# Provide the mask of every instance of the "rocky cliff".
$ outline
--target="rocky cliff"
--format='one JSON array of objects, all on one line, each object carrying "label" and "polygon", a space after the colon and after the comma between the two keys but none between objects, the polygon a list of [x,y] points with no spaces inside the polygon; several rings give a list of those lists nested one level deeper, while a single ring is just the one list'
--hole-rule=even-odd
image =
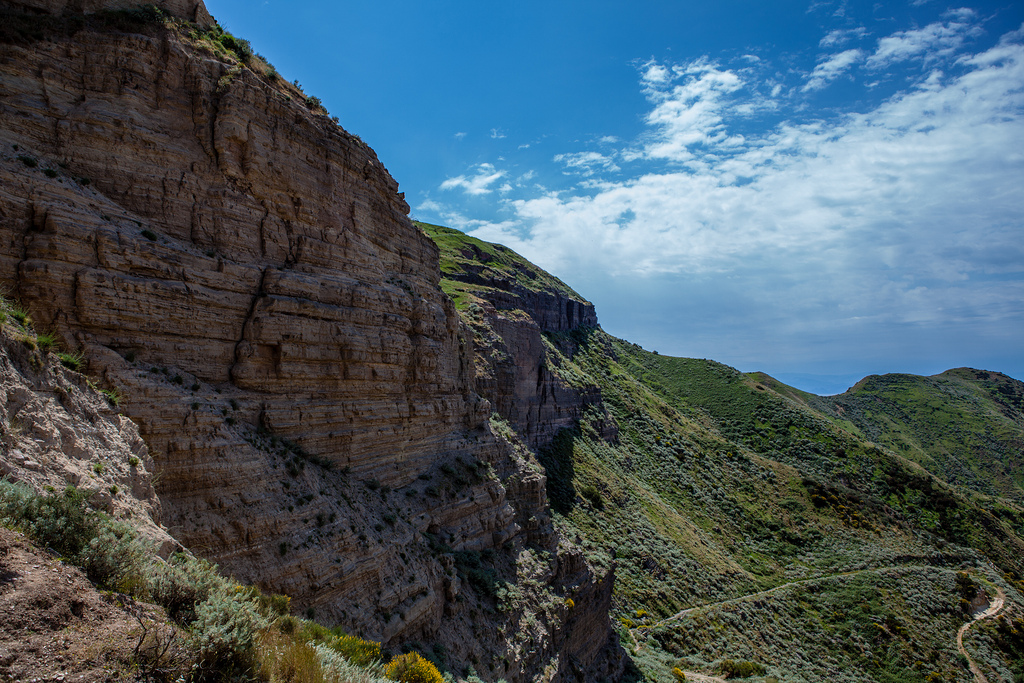
[{"label": "rocky cliff", "polygon": [[[393,645],[418,637],[443,643],[453,659],[494,660],[480,674],[512,680],[615,672],[618,659],[598,654],[608,641],[609,574],[599,576],[549,528],[542,472],[511,435],[495,437],[489,424],[490,406],[476,391],[472,343],[454,306],[439,286],[438,249],[407,217],[408,206],[374,153],[211,21],[201,2],[161,2],[165,14],[98,2],[0,2],[5,25],[0,60],[0,285],[30,310],[39,329],[53,330],[67,349],[83,352],[90,374],[125,397],[123,412],[137,424],[158,473],[164,525],[178,540],[240,578],[283,592],[325,619]],[[537,324],[565,330],[593,317],[593,310],[555,296],[557,311]],[[492,602],[505,600],[496,617]]]},{"label": "rocky cliff", "polygon": [[[574,427],[589,406],[606,416],[599,388],[592,382],[563,372],[559,358],[572,355],[575,345],[572,332],[598,327],[595,307],[571,288],[502,245],[486,243],[449,228],[418,223],[439,244],[444,285],[459,305],[465,320],[473,332],[475,347],[475,389],[490,402],[495,411],[509,421],[533,449],[546,448],[560,430]],[[602,434],[611,441],[617,436],[613,420],[604,420]]]}]

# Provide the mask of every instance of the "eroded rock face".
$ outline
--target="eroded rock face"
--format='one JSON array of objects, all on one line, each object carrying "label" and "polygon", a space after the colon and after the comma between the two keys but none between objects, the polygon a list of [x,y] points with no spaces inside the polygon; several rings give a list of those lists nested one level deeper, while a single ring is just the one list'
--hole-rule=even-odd
[{"label": "eroded rock face", "polygon": [[[594,305],[580,298],[560,292],[531,290],[507,278],[493,277],[486,268],[474,273],[464,263],[460,263],[462,269],[471,271],[447,275],[450,279],[480,287],[472,292],[484,304],[476,310],[467,312],[466,319],[475,334],[475,389],[491,403],[493,410],[506,419],[533,449],[548,447],[560,430],[575,428],[586,407],[594,407],[604,413],[600,390],[596,385],[567,382],[557,374],[556,351],[571,356],[575,344],[570,334],[596,328],[598,323]],[[604,421],[606,438],[613,440],[618,434],[611,418]]]},{"label": "eroded rock face", "polygon": [[[92,376],[125,395],[124,412],[138,425],[158,473],[164,523],[179,541],[237,577],[292,596],[296,604],[364,636],[394,644],[417,637],[447,643],[452,653],[469,659],[500,650],[516,656],[500,675],[511,681],[571,676],[565,647],[530,648],[530,640],[513,639],[545,600],[574,595],[578,585],[556,571],[528,591],[519,610],[475,622],[455,619],[466,600],[493,601],[482,587],[461,586],[462,560],[488,551],[493,568],[514,583],[527,544],[560,560],[536,463],[489,429],[490,405],[475,393],[472,347],[451,301],[440,291],[436,246],[407,218],[408,206],[373,151],[324,116],[312,113],[280,85],[238,64],[223,63],[189,45],[172,31],[158,25],[138,34],[83,30],[0,46],[0,285],[30,308],[40,329],[54,329],[68,348],[84,351]],[[569,633],[566,612],[549,610],[544,622],[557,644],[604,637]],[[590,657],[593,648],[573,646],[572,658]]]},{"label": "eroded rock face", "polygon": [[155,0],[154,2],[144,3],[137,0],[15,0],[4,3],[20,10],[35,11],[53,15],[61,15],[67,13],[91,13],[103,11],[132,10],[144,5],[153,5],[173,16],[191,21],[205,27],[214,23],[202,0]]},{"label": "eroded rock face", "polygon": [[0,333],[0,477],[29,486],[37,491],[60,491],[69,485],[92,492],[91,503],[118,519],[130,520],[165,555],[179,547],[162,525],[161,503],[153,486],[153,462],[135,424],[119,413],[106,397],[89,385],[86,377],[63,367],[55,355],[39,348],[34,336],[8,321]]}]

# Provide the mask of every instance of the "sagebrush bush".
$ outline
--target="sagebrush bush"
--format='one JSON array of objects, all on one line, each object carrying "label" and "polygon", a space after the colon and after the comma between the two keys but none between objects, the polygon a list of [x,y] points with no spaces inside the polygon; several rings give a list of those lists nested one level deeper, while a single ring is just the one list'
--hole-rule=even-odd
[{"label": "sagebrush bush", "polygon": [[388,679],[385,677],[383,664],[378,662],[363,666],[358,666],[342,656],[326,645],[316,645],[315,649],[320,657],[321,666],[328,680],[335,680],[347,683],[388,683]]},{"label": "sagebrush bush", "polygon": [[386,666],[384,671],[386,678],[403,683],[444,683],[444,679],[434,664],[414,651],[393,658]]},{"label": "sagebrush bush", "polygon": [[[51,550],[85,570],[89,578],[100,587],[117,590],[162,606],[172,621],[182,630],[186,650],[196,653],[192,681],[221,680],[230,675],[250,675],[256,670],[256,641],[258,634],[270,625],[262,610],[259,590],[240,586],[218,574],[216,566],[183,553],[176,554],[167,562],[160,560],[132,527],[88,507],[89,492],[72,487],[47,495],[38,495],[25,486],[0,479],[0,523],[23,532],[36,543]],[[266,600],[267,613],[288,602],[272,598]]]},{"label": "sagebrush bush", "polygon": [[190,638],[200,655],[199,670],[203,672],[235,672],[240,673],[252,671],[255,665],[255,646],[258,633],[269,625],[268,620],[259,613],[258,605],[252,601],[241,587],[237,590],[226,590],[220,585],[206,599],[195,607],[196,618],[189,626]]},{"label": "sagebrush bush", "polygon": [[149,590],[153,601],[164,607],[171,619],[181,624],[188,625],[196,619],[196,607],[207,599],[213,591],[220,587],[224,580],[216,573],[214,565],[185,553],[174,553],[167,562],[158,562],[151,569],[149,575]]},{"label": "sagebrush bush", "polygon": [[147,578],[153,552],[132,527],[89,508],[87,501],[90,493],[70,486],[63,491],[42,497],[24,486],[0,480],[0,520],[3,524],[20,530],[40,545],[50,549],[85,570],[90,580],[101,587],[144,597],[148,595]]},{"label": "sagebrush bush", "polygon": [[152,548],[139,539],[135,530],[126,523],[108,519],[103,521],[97,526],[96,534],[82,550],[74,561],[85,570],[90,580],[99,585],[108,587],[118,591],[142,597],[147,594],[147,574],[153,553]]},{"label": "sagebrush bush", "polygon": [[6,526],[20,530],[39,544],[55,551],[62,556],[71,559],[78,557],[90,540],[97,536],[100,519],[97,513],[89,509],[87,502],[88,493],[73,487],[66,488],[63,492],[45,496],[39,496],[25,486],[4,480],[0,484],[0,520]]}]

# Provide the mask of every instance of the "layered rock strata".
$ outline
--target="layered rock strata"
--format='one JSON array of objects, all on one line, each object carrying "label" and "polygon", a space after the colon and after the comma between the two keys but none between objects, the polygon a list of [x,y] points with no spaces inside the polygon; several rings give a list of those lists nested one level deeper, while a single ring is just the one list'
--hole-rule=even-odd
[{"label": "layered rock strata", "polygon": [[[463,317],[474,332],[475,352],[475,388],[533,449],[547,447],[560,430],[575,427],[586,408],[592,407],[604,414],[599,386],[582,378],[570,379],[559,374],[559,355],[572,355],[576,344],[571,335],[596,328],[599,324],[594,306],[566,285],[501,245],[488,244],[444,227],[420,224],[441,244],[444,275],[450,286],[468,297]],[[616,432],[613,420],[603,420],[606,439],[615,440]]]},{"label": "layered rock strata", "polygon": [[[417,637],[447,643],[454,655],[479,658],[488,652],[516,653],[500,676],[516,682],[547,673],[554,680],[608,667],[589,643],[607,643],[608,628],[586,635],[570,631],[565,610],[548,610],[544,622],[551,646],[532,648],[512,637],[540,605],[567,599],[599,579],[557,572],[562,561],[543,497],[543,474],[506,439],[495,439],[487,420],[492,409],[475,391],[471,345],[452,302],[440,291],[437,247],[407,217],[408,205],[370,148],[300,101],[294,89],[241,63],[213,55],[159,22],[133,32],[49,19],[42,38],[34,31],[0,45],[0,285],[30,309],[39,329],[51,329],[88,360],[90,375],[125,396],[123,411],[137,424],[154,462],[165,524],[178,540],[239,578],[285,593],[324,619],[392,645]],[[464,557],[483,558],[499,585],[517,585],[521,557],[530,543],[556,566],[506,618],[495,615],[487,586],[463,586]],[[8,12],[31,7],[48,11],[120,9],[120,4],[0,3]],[[474,639],[465,620],[449,621],[468,600],[490,616],[478,623],[489,636]],[[187,2],[168,11],[205,24],[205,8]],[[603,597],[586,609],[604,610]]]}]

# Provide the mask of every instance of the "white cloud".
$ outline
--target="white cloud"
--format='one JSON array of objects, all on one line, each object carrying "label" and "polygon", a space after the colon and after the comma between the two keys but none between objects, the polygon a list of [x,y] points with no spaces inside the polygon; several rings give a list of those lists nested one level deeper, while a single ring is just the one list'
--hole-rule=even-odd
[{"label": "white cloud", "polygon": [[644,70],[641,77],[645,83],[653,85],[660,85],[669,82],[672,76],[671,71],[663,65],[658,63],[653,60],[651,60],[644,65]]},{"label": "white cloud", "polygon": [[490,137],[493,139],[502,139],[506,137],[505,133],[499,129],[495,128],[491,128]]},{"label": "white cloud", "polygon": [[465,138],[467,134],[466,132],[457,132],[453,135],[457,140],[461,140]]},{"label": "white cloud", "polygon": [[964,21],[952,21],[944,23],[935,22],[919,29],[898,32],[879,40],[877,49],[867,60],[867,67],[872,68],[882,68],[891,64],[924,55],[926,61],[949,56],[962,46],[966,38],[979,32],[979,28],[965,22],[974,14],[958,15]]},{"label": "white cloud", "polygon": [[591,176],[598,172],[603,171],[615,172],[620,170],[612,158],[596,152],[582,152],[556,155],[552,160],[562,163],[565,167],[581,174],[586,177]]},{"label": "white cloud", "polygon": [[840,53],[832,55],[816,65],[807,82],[801,90],[805,92],[822,89],[863,58],[862,50],[856,49],[851,49]]},{"label": "white cloud", "polygon": [[[549,194],[507,202],[515,219],[478,226],[474,235],[505,243],[569,281],[582,281],[598,271],[622,286],[639,278],[670,277],[693,287],[719,273],[729,277],[713,280],[753,305],[777,312],[792,331],[820,324],[824,316],[836,326],[874,324],[925,325],[1006,318],[1024,320],[1024,192],[1024,154],[1018,151],[1024,132],[1024,46],[1011,36],[985,52],[960,57],[956,74],[932,70],[912,86],[867,111],[837,115],[829,119],[783,122],[762,133],[736,130],[760,83],[745,83],[737,73],[703,61],[657,69],[658,79],[648,78],[654,65],[646,64],[639,83],[652,106],[646,118],[650,133],[641,142],[648,171],[623,181],[589,183],[590,193]],[[580,160],[590,153],[562,154],[559,161]],[[910,53],[893,45],[892,55]]]},{"label": "white cloud", "polygon": [[837,29],[832,31],[819,41],[819,46],[824,48],[837,47],[841,46],[852,40],[864,38],[867,34],[867,29],[862,27],[851,29]]},{"label": "white cloud", "polygon": [[490,192],[492,184],[506,175],[505,171],[498,171],[492,164],[484,163],[477,166],[475,175],[468,177],[464,175],[446,179],[440,186],[440,190],[448,190],[461,189],[468,195],[482,195]]},{"label": "white cloud", "polygon": [[[691,64],[671,70],[674,77],[653,82],[645,73],[643,80],[645,94],[656,107],[646,116],[646,122],[658,131],[655,140],[645,148],[644,153],[648,157],[684,162],[695,156],[691,148],[719,143],[726,138],[721,112],[730,95],[742,87],[742,81],[736,73],[719,69],[715,64],[702,59]],[[682,84],[669,87],[670,83],[678,77],[685,79]],[[659,73],[669,73],[669,69],[658,65]],[[656,67],[648,64],[647,74]]]}]

